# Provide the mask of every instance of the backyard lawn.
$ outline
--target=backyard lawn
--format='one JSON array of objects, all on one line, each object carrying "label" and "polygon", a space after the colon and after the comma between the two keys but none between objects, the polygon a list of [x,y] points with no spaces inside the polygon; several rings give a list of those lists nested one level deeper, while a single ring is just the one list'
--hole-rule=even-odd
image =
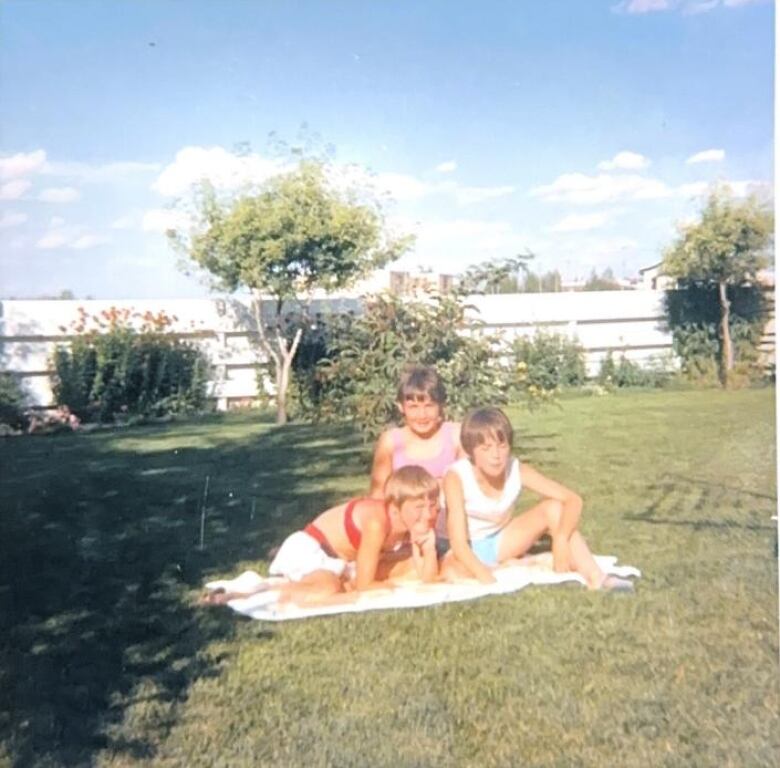
[{"label": "backyard lawn", "polygon": [[[596,552],[615,555],[644,572],[633,596],[592,593],[573,586],[534,587],[509,595],[422,609],[356,614],[270,625],[243,619],[225,609],[196,606],[202,583],[210,577],[266,568],[266,551],[320,510],[367,488],[368,450],[351,428],[293,425],[280,429],[250,413],[210,417],[183,423],[69,436],[6,438],[0,444],[0,765],[19,766],[420,766],[534,766],[644,768],[651,766],[775,766],[780,760],[777,588],[774,389],[740,391],[638,392],[571,398],[540,412],[512,409],[520,457],[580,491],[586,500],[582,530]],[[200,509],[206,476],[209,492],[202,550]]]}]

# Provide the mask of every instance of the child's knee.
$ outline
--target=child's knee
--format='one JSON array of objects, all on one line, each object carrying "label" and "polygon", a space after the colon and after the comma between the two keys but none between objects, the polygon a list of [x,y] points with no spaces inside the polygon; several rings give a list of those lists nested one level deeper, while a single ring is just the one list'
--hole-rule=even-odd
[{"label": "child's knee", "polygon": [[548,523],[549,530],[552,531],[556,530],[560,522],[563,512],[563,504],[561,501],[554,499],[545,499],[542,503],[546,519]]}]

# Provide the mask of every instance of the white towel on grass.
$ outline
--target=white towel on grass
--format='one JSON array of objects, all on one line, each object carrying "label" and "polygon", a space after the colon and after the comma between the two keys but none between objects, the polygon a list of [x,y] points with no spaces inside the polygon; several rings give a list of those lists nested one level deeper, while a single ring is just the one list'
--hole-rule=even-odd
[{"label": "white towel on grass", "polygon": [[[496,584],[483,584],[472,582],[424,584],[418,581],[401,582],[391,589],[366,592],[355,597],[354,601],[342,604],[302,607],[289,603],[279,604],[277,587],[283,581],[277,577],[265,578],[253,571],[246,571],[234,579],[208,582],[205,586],[210,591],[221,588],[229,592],[247,592],[266,585],[266,590],[245,598],[233,599],[226,604],[235,611],[257,620],[280,621],[343,613],[429,606],[442,603],[470,600],[489,595],[504,594],[520,590],[529,585],[543,585],[573,582],[586,583],[582,576],[574,572],[556,573],[552,568],[552,557],[549,552],[525,557],[498,568],[494,572]],[[624,578],[642,576],[638,568],[617,565],[617,558],[610,556],[594,556],[602,572]]]}]

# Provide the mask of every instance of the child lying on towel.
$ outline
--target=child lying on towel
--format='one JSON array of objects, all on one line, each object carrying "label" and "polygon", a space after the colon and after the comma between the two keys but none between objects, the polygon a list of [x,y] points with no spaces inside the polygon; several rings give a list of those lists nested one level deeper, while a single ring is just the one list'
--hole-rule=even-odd
[{"label": "child lying on towel", "polygon": [[437,580],[438,567],[434,526],[438,513],[439,488],[436,479],[420,466],[406,466],[391,474],[384,487],[384,499],[358,498],[324,511],[302,530],[295,532],[286,538],[269,567],[269,574],[282,579],[265,583],[255,590],[248,592],[215,591],[205,596],[202,601],[209,604],[221,604],[269,589],[279,591],[279,602],[289,601],[302,606],[330,602],[341,593],[389,588],[388,579],[414,574],[425,583]]}]

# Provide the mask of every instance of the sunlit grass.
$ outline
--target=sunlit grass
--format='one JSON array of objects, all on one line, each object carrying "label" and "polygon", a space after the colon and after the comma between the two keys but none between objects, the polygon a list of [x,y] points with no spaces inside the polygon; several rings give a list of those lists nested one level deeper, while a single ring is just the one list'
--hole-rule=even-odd
[{"label": "sunlit grass", "polygon": [[[779,755],[776,532],[770,519],[775,509],[774,391],[650,392],[570,399],[539,413],[511,410],[520,457],[580,491],[586,500],[583,529],[594,549],[643,569],[635,596],[609,596],[566,587],[529,588],[517,594],[425,609],[340,616],[272,626],[192,605],[204,579],[251,567],[264,569],[266,549],[328,504],[367,488],[367,455],[357,434],[347,429],[294,425],[281,431],[248,415],[86,436],[5,440],[0,446],[2,469],[0,549],[0,756],[15,765],[307,766],[774,766]],[[206,475],[210,479],[204,550],[199,545],[200,509]]]}]

